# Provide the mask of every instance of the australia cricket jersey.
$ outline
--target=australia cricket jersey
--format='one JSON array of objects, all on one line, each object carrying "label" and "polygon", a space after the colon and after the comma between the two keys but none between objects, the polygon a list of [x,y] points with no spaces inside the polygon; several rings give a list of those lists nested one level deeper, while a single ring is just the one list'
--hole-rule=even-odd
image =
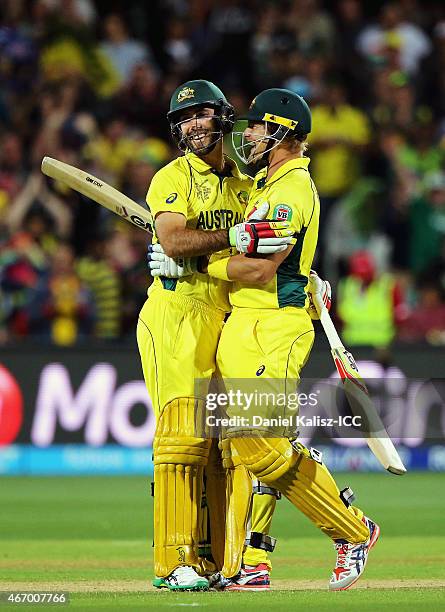
[{"label": "australia cricket jersey", "polygon": [[275,276],[268,284],[260,286],[241,282],[233,282],[230,298],[232,306],[242,308],[281,308],[287,306],[305,307],[307,298],[305,291],[317,243],[320,206],[317,192],[308,170],[309,158],[303,157],[287,161],[267,181],[267,168],[260,171],[255,177],[246,212],[266,201],[269,203],[269,218],[288,221],[296,236],[296,241],[291,252],[278,268]]},{"label": "australia cricket jersey", "polygon": [[[226,157],[226,170],[222,175],[193,153],[189,153],[174,160],[157,172],[153,178],[147,194],[147,204],[154,218],[161,212],[181,213],[186,219],[186,227],[190,229],[209,230],[219,230],[228,228],[243,221],[249,191],[253,180],[240,172],[234,161]],[[196,299],[226,312],[230,311],[228,296],[230,282],[212,278],[205,274],[196,273],[190,276],[179,279],[156,278],[152,286],[161,286],[182,296]],[[233,254],[231,248],[221,252],[217,255],[223,257]]]}]

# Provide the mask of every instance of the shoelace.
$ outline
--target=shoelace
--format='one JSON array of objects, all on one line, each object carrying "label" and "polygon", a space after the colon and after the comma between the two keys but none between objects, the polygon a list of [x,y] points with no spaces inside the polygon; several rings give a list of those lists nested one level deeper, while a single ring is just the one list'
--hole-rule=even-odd
[{"label": "shoelace", "polygon": [[342,568],[348,568],[350,564],[351,556],[354,546],[346,543],[343,544],[337,543],[335,547],[337,551],[337,561],[336,566]]}]

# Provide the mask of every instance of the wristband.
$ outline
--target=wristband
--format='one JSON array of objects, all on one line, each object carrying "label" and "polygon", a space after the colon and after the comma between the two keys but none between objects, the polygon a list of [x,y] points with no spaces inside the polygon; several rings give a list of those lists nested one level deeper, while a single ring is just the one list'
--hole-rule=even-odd
[{"label": "wristband", "polygon": [[231,257],[225,257],[209,263],[207,270],[208,275],[212,276],[212,277],[227,281],[230,281],[227,272],[228,263]]}]

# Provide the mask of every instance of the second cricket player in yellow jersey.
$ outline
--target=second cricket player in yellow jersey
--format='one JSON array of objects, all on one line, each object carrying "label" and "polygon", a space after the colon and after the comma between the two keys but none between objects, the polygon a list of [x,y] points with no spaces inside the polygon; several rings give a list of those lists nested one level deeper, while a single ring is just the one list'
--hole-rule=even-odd
[{"label": "second cricket player in yellow jersey", "polygon": [[[218,355],[221,372],[227,376],[227,364],[236,362],[236,371],[232,375],[240,378],[254,377],[261,368],[265,378],[296,378],[308,355],[314,336],[312,321],[306,310],[308,303],[306,288],[318,238],[319,204],[318,196],[308,171],[309,157],[299,157],[286,162],[268,181],[266,168],[257,174],[250,195],[247,212],[267,202],[271,218],[288,221],[296,236],[296,242],[287,257],[280,262],[272,276],[274,265],[270,266],[271,279],[262,285],[241,281],[233,281],[230,298],[233,309],[219,344]],[[237,278],[236,263],[240,267],[247,262],[238,261],[247,258],[239,256],[229,264],[228,277]],[[243,346],[242,359],[236,361],[235,350],[229,336],[240,338],[236,346]],[[227,352],[232,354],[231,360]]]},{"label": "second cricket player in yellow jersey", "polygon": [[[262,92],[253,100],[247,116],[248,124],[236,149],[241,158],[251,162],[265,162],[267,167],[256,175],[250,196],[248,210],[254,205],[264,219],[265,208],[274,219],[287,219],[296,235],[296,242],[283,253],[278,253],[265,260],[236,255],[225,262],[210,262],[208,272],[234,281],[231,292],[232,313],[224,327],[218,347],[217,364],[226,387],[235,388],[248,384],[261,391],[275,385],[274,392],[286,392],[286,382],[290,379],[293,390],[312,347],[314,334],[306,290],[312,291],[311,267],[318,237],[319,200],[308,170],[309,159],[304,156],[306,135],[311,131],[311,113],[306,103],[299,95],[284,89],[270,89]],[[337,553],[337,560],[328,586],[332,590],[348,589],[362,575],[370,551],[379,537],[379,527],[358,508],[351,505],[351,496],[340,491],[317,450],[306,448],[296,440],[297,432],[272,430],[268,422],[256,429],[236,421],[225,433],[240,461],[252,474],[266,485],[278,489],[322,531],[332,539]],[[227,409],[229,415],[247,415],[245,405]],[[271,400],[268,408],[281,410],[278,403]],[[245,571],[246,582],[249,577],[248,567]]]}]

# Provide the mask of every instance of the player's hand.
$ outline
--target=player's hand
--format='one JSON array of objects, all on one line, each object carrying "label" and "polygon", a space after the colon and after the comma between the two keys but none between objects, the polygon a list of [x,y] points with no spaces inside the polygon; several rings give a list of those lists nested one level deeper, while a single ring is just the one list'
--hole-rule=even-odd
[{"label": "player's hand", "polygon": [[313,320],[318,320],[319,316],[314,301],[315,294],[320,294],[322,302],[329,312],[332,301],[332,290],[329,282],[320,278],[314,270],[310,270],[308,293],[309,303],[307,310]]},{"label": "player's hand", "polygon": [[[238,224],[229,229],[229,244],[234,247],[241,253],[255,253],[270,254],[280,252],[286,250],[292,241],[292,236],[293,232],[289,228],[289,222],[266,220],[255,220],[251,219],[243,223]],[[266,202],[256,210],[256,214],[267,214],[268,204]],[[265,204],[267,205],[267,210],[265,211]],[[255,211],[249,215],[255,214]]]},{"label": "player's hand", "polygon": [[159,243],[148,246],[147,259],[150,273],[152,277],[156,277],[161,276],[167,278],[180,278],[189,276],[197,271],[197,258],[192,257],[186,258],[170,258],[165,254],[161,245]]}]

